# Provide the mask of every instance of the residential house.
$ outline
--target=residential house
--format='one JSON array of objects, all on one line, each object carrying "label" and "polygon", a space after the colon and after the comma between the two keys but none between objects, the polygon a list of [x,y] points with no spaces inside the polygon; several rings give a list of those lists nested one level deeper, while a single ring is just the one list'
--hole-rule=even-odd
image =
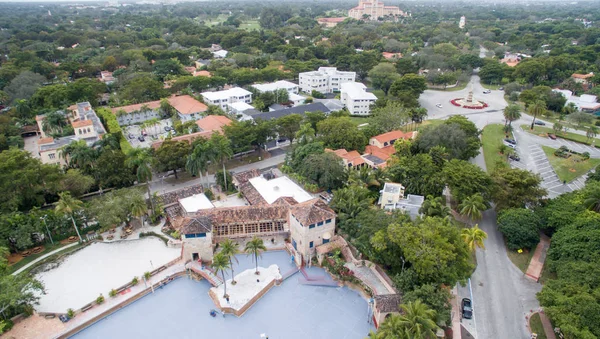
[{"label": "residential house", "polygon": [[424,201],[424,197],[419,195],[412,195],[410,194],[405,197],[405,187],[397,183],[385,183],[383,190],[380,191],[380,197],[378,201],[380,208],[387,210],[401,210],[408,214],[413,220],[421,214],[419,211]]},{"label": "residential house", "polygon": [[362,167],[366,163],[361,154],[357,150],[353,150],[349,152],[344,149],[333,150],[329,149],[325,149],[326,152],[330,152],[334,153],[339,156],[342,160],[345,167],[351,167],[355,168]]},{"label": "residential house", "polygon": [[[160,107],[161,101],[159,100],[131,105],[111,108],[111,111],[116,115],[119,125],[129,125],[139,123],[160,117]],[[183,122],[197,120],[202,117],[202,114],[207,111],[208,107],[199,101],[188,95],[184,95],[180,96],[173,96],[166,99],[175,110],[179,118]]]},{"label": "residential house", "polygon": [[299,86],[296,84],[285,80],[281,80],[272,83],[256,84],[252,85],[259,93],[272,92],[282,89],[286,90],[288,92],[288,96],[289,102],[293,103],[294,107],[303,104],[306,98],[302,96],[298,95],[299,90]]},{"label": "residential house", "polygon": [[382,56],[387,60],[391,60],[391,61],[400,59],[403,57],[402,53],[383,52],[382,52]]},{"label": "residential house", "polygon": [[318,18],[317,21],[318,23],[326,28],[332,28],[336,26],[338,24],[344,21],[348,17],[336,17],[332,18]]},{"label": "residential house", "polygon": [[303,92],[310,93],[314,90],[324,94],[336,92],[340,91],[342,83],[354,82],[356,78],[356,72],[351,72],[339,71],[334,67],[320,67],[317,71],[303,72],[299,74],[299,87]]},{"label": "residential house", "polygon": [[366,87],[364,84],[356,82],[349,82],[341,84],[341,101],[348,110],[351,115],[361,115],[363,116],[370,115],[371,107],[375,102],[377,98],[374,94],[366,91]]},{"label": "residential house", "polygon": [[224,50],[218,50],[220,51],[213,52],[213,57],[218,59],[222,59],[227,57],[228,53],[228,51]]},{"label": "residential house", "polygon": [[113,72],[107,71],[101,71],[100,74],[100,81],[106,84],[107,85],[114,83],[115,79],[113,76]]},{"label": "residential house", "polygon": [[220,91],[210,92],[205,92],[201,93],[204,99],[205,103],[221,107],[224,111],[229,111],[229,105],[233,103],[239,102],[243,102],[248,104],[252,103],[252,93],[244,89],[238,87],[234,87],[229,89]]},{"label": "residential house", "polygon": [[587,89],[590,84],[590,79],[595,76],[593,72],[591,72],[587,74],[579,74],[575,73],[571,75],[571,78],[577,83],[579,83],[583,85],[583,86],[587,91]]}]

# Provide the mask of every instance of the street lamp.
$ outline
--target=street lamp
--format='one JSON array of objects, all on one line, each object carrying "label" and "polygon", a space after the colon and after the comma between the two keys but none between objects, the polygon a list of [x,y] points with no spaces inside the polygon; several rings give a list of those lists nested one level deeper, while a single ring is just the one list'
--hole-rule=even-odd
[{"label": "street lamp", "polygon": [[52,244],[53,246],[54,244],[50,231],[49,233],[49,231],[46,220],[47,216],[48,215],[44,215],[46,216],[39,218],[44,221],[45,227],[46,229]]}]

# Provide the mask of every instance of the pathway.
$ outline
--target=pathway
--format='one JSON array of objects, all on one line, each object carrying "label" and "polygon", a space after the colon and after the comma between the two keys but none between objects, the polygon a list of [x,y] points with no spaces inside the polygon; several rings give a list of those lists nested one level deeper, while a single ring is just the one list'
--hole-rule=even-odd
[{"label": "pathway", "polygon": [[39,257],[12,273],[12,275],[16,275],[24,271],[30,267],[43,260],[50,256],[51,256],[59,252],[69,248],[77,246],[80,243],[76,242],[75,242],[59,248],[46,254]]},{"label": "pathway", "polygon": [[532,279],[537,282],[541,276],[548,249],[550,245],[550,238],[544,234],[540,233],[540,241],[537,246],[526,273],[527,277]]},{"label": "pathway", "polygon": [[344,266],[354,272],[354,275],[372,289],[375,295],[380,295],[391,294],[387,288],[373,272],[369,267],[363,266],[357,266],[350,262],[344,264]]}]

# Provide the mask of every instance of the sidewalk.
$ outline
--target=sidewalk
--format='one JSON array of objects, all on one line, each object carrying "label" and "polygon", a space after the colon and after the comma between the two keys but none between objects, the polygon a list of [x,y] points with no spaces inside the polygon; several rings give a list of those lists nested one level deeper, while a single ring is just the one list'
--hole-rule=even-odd
[{"label": "sidewalk", "polygon": [[526,277],[535,281],[538,282],[541,276],[548,249],[550,245],[550,240],[545,234],[540,234],[540,241],[537,246],[526,273]]},{"label": "sidewalk", "polygon": [[13,277],[20,273],[37,263],[52,255],[64,250],[78,245],[80,243],[76,242],[75,242],[68,245],[61,247],[42,256],[37,258],[19,269],[12,273]]}]

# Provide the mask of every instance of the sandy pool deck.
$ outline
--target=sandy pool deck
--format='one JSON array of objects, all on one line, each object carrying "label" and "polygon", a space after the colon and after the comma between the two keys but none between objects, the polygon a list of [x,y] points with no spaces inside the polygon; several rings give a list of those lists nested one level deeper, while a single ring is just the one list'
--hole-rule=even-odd
[{"label": "sandy pool deck", "polygon": [[179,257],[181,248],[168,248],[163,241],[155,238],[143,238],[145,239],[107,243],[95,243],[69,256],[56,268],[37,274],[36,278],[43,282],[47,294],[41,296],[39,303],[35,308],[37,312],[64,313],[69,308],[78,309],[95,300],[102,293],[106,298],[111,289],[119,287],[132,280],[134,276],[140,277],[144,272],[153,270]]},{"label": "sandy pool deck", "polygon": [[227,293],[229,297],[229,301],[223,298],[224,284],[211,288],[217,297],[221,307],[230,307],[237,311],[241,309],[253,298],[265,288],[273,281],[281,278],[278,266],[274,264],[266,268],[258,266],[259,275],[255,275],[255,269],[248,269],[235,276],[236,284],[232,286],[231,279],[226,281],[227,287]]}]

